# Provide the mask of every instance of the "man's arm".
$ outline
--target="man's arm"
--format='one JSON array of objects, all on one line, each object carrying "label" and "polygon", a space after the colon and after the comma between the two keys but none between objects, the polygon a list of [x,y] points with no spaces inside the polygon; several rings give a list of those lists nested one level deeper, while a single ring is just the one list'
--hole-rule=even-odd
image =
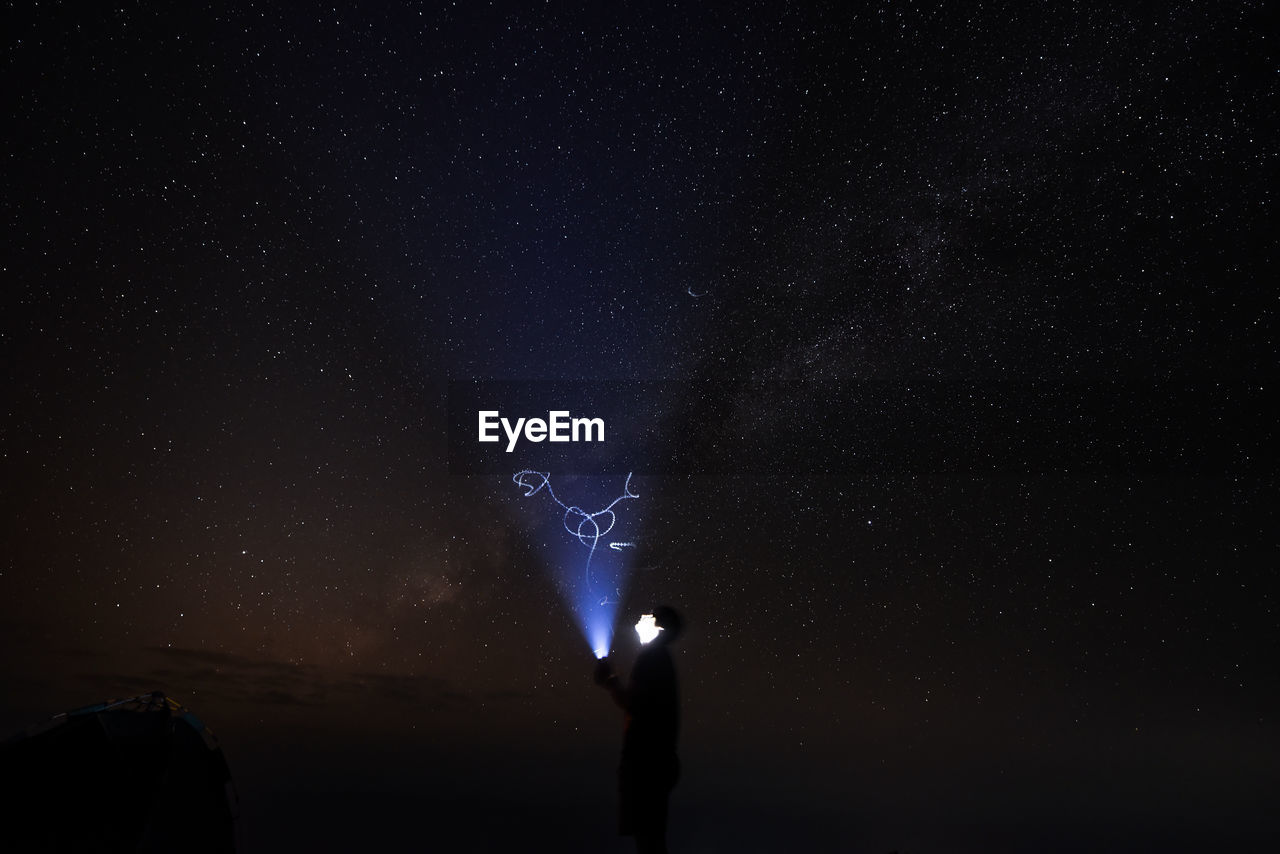
[{"label": "man's arm", "polygon": [[609,661],[606,657],[598,663],[595,670],[594,679],[596,683],[608,691],[616,704],[625,711],[630,711],[630,696],[628,691],[614,671]]}]

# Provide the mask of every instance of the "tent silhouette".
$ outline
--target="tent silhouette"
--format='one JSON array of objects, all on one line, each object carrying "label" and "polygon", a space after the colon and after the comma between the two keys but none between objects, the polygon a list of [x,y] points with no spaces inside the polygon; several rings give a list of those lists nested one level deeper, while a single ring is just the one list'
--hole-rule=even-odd
[{"label": "tent silhouette", "polygon": [[235,852],[237,800],[227,764],[211,731],[186,708],[158,691],[129,699],[109,701],[60,714],[10,739],[0,749],[0,850],[13,851],[206,852]]}]

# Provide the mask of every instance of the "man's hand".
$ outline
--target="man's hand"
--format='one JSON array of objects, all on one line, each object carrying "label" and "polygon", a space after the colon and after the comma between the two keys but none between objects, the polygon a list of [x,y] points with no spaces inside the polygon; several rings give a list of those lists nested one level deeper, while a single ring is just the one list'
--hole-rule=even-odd
[{"label": "man's hand", "polygon": [[597,664],[594,671],[593,677],[596,684],[603,687],[616,679],[616,675],[608,658],[603,658]]}]

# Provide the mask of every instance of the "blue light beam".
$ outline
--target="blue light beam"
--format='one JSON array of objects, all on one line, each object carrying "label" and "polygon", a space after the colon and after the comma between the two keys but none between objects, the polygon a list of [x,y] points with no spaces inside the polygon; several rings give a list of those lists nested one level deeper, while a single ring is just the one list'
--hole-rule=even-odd
[{"label": "blue light beam", "polygon": [[[598,590],[593,592],[592,561],[601,542],[617,526],[618,518],[614,508],[627,499],[636,499],[640,497],[630,489],[632,473],[628,474],[621,494],[601,510],[589,512],[575,505],[567,504],[556,495],[550,483],[550,473],[525,470],[513,475],[513,481],[524,490],[524,497],[528,498],[544,491],[564,512],[562,523],[564,530],[587,550],[582,577],[576,585],[565,578],[558,586],[578,621],[583,633],[597,658],[603,658],[608,654],[612,639],[615,614],[621,599],[621,579],[612,585],[614,595],[600,596]],[[616,541],[608,543],[610,551],[601,554],[619,553],[636,546],[632,541]]]}]

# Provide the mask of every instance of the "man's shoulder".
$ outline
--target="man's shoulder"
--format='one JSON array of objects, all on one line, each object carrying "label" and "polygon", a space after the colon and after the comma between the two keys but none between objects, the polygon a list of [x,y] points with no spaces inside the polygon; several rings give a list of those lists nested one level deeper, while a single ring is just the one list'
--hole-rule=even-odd
[{"label": "man's shoulder", "polygon": [[635,667],[636,671],[656,671],[673,669],[673,659],[665,645],[651,645],[641,652],[636,660]]}]

